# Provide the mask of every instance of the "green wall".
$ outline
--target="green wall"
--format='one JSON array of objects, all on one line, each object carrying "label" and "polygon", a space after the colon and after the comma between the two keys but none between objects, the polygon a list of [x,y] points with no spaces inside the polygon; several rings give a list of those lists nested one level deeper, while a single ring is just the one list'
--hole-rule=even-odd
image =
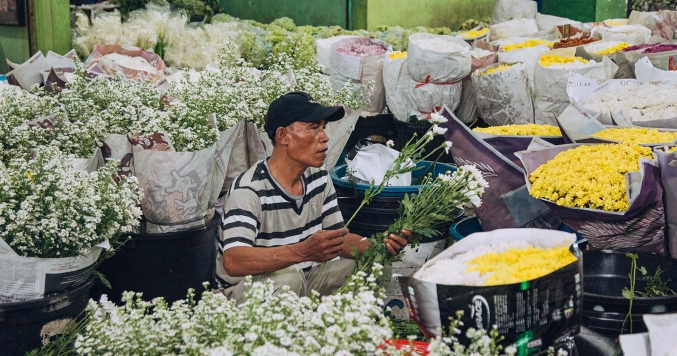
[{"label": "green wall", "polygon": [[269,23],[278,18],[283,17],[289,17],[293,19],[297,25],[311,25],[318,26],[323,25],[327,26],[336,25],[346,27],[347,0],[220,0],[220,4],[224,12],[233,16],[243,19],[251,19],[265,23]]},{"label": "green wall", "polygon": [[8,70],[5,59],[6,58],[15,63],[22,63],[30,57],[29,48],[29,40],[28,27],[6,26],[0,26],[0,74],[5,74]]},{"label": "green wall", "polygon": [[567,1],[557,0],[543,0],[542,5],[542,13],[545,14],[565,17],[582,22],[588,22],[601,21],[612,18],[627,18],[627,0],[571,0]]},{"label": "green wall", "polygon": [[[496,0],[219,0],[224,12],[243,19],[253,19],[260,22],[267,23],[284,16],[292,18],[297,25],[338,25],[346,28],[375,30],[379,25],[399,25],[405,27],[425,26],[436,27],[445,26],[456,30],[462,22],[470,18],[480,20],[491,15]],[[353,14],[349,18],[348,13]]]},{"label": "green wall", "polygon": [[376,0],[367,0],[366,26],[367,30],[374,30],[381,25],[399,25],[406,28],[418,26],[439,27],[448,27],[456,31],[464,21],[471,18],[479,20],[491,16],[496,0]]}]

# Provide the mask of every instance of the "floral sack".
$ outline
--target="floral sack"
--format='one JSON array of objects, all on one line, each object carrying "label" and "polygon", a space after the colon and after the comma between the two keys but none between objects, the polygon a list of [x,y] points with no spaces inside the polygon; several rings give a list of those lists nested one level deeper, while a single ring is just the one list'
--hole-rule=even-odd
[{"label": "floral sack", "polygon": [[[556,119],[569,104],[569,99],[567,91],[570,73],[574,72],[591,79],[612,79],[619,67],[606,57],[601,63],[591,61],[578,68],[569,69],[546,67],[542,65],[540,60],[536,63],[534,71],[534,110],[535,122],[538,124],[545,124],[556,125]],[[549,51],[541,54],[541,59],[546,55],[571,56],[576,53],[574,48],[568,48]]]},{"label": "floral sack", "polygon": [[[453,142],[451,149],[452,156],[457,165],[473,165],[481,171],[483,177],[489,184],[482,197],[482,205],[475,209],[477,216],[484,231],[489,231],[502,228],[533,227],[556,229],[560,226],[559,222],[550,212],[549,208],[543,203],[529,195],[525,185],[523,177],[524,173],[522,168],[472,131],[450,112],[444,109],[443,115],[449,120],[443,124],[448,130],[445,134],[446,139]],[[506,154],[510,149],[519,148],[525,143],[523,138],[514,139],[506,137],[494,141]]]},{"label": "floral sack", "polygon": [[471,53],[471,70],[469,75],[463,78],[462,83],[462,94],[461,101],[455,113],[457,117],[465,123],[470,123],[478,117],[478,109],[477,98],[472,80],[472,73],[493,64],[497,62],[497,55],[494,46],[484,42],[476,42],[477,48],[487,49],[492,53],[482,57],[477,58]]},{"label": "floral sack", "polygon": [[[664,211],[663,197],[663,190],[660,180],[660,171],[655,161],[649,159],[639,158],[639,172],[632,172],[625,174],[626,184],[627,209],[616,211],[597,209],[572,207],[559,205],[550,199],[540,198],[563,223],[587,240],[594,249],[610,249],[661,254],[666,255],[665,227],[666,223]],[[542,165],[551,160],[559,153],[587,145],[581,144],[571,144],[534,150],[518,152],[517,156],[521,159],[525,168],[525,178],[528,189],[532,191],[531,175]],[[576,193],[567,193],[566,196],[554,195],[554,197],[566,198],[570,195],[576,199]],[[599,190],[599,195],[604,195],[601,199],[611,195]],[[552,177],[557,180],[562,178]]]},{"label": "floral sack", "polygon": [[420,120],[428,120],[431,113],[439,111],[445,105],[451,110],[455,110],[460,103],[462,92],[462,85],[461,80],[469,74],[471,70],[470,46],[463,40],[449,36],[435,35],[423,33],[410,35],[409,40],[407,64],[411,78],[409,86],[409,99],[411,104],[410,115],[415,115]]},{"label": "floral sack", "polygon": [[660,177],[664,191],[663,200],[665,208],[665,212],[667,228],[667,242],[669,255],[673,258],[677,258],[677,154],[674,152],[669,152],[663,148],[658,147],[653,150],[660,169]]},{"label": "floral sack", "polygon": [[[392,50],[391,46],[379,40],[375,40],[364,37],[355,37],[341,40],[331,45],[332,51],[330,57],[330,79],[334,90],[339,90],[348,84],[352,86],[353,90],[364,90],[363,94],[365,99],[369,101],[369,104],[363,108],[364,113],[363,116],[369,116],[381,113],[385,107],[386,101],[386,96],[383,79],[383,70],[384,54],[376,55],[363,58],[341,53],[337,49],[343,47],[359,44],[361,42],[367,41],[373,45],[379,45],[385,48],[384,53],[388,51]],[[373,81],[374,83],[371,92],[366,92],[366,85]]]},{"label": "floral sack", "polygon": [[[383,70],[383,78],[386,95],[386,100],[388,108],[393,114],[395,119],[406,122],[410,114],[411,108],[409,97],[409,89],[411,77],[408,68],[406,55],[401,52],[390,52],[385,55]],[[406,56],[403,58],[399,57]]]},{"label": "floral sack", "polygon": [[502,71],[489,74],[484,74],[485,70],[492,68],[499,68],[501,64],[495,64],[481,70],[476,71],[471,75],[474,91],[476,96],[479,115],[486,123],[492,126],[497,126],[511,124],[529,124],[534,122],[532,99],[528,89],[527,74],[523,64],[517,63]]}]

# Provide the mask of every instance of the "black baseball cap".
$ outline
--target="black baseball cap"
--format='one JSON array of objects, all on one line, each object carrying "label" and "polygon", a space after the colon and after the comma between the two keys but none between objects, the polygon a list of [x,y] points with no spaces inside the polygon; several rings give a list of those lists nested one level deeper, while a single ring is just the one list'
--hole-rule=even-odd
[{"label": "black baseball cap", "polygon": [[274,138],[276,132],[279,127],[285,127],[297,121],[304,122],[313,122],[323,120],[328,122],[339,120],[345,116],[345,111],[342,106],[330,107],[323,106],[315,101],[308,93],[298,91],[285,94],[274,100],[270,105],[266,114],[264,128],[270,139]]}]

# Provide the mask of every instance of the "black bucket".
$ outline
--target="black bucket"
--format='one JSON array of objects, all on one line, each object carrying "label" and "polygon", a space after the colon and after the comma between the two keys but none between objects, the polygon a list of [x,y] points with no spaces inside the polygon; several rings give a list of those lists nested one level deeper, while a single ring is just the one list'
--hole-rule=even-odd
[{"label": "black bucket", "polygon": [[[387,187],[378,195],[372,198],[370,204],[364,206],[349,226],[350,232],[363,236],[370,236],[376,233],[386,231],[390,225],[399,217],[398,207],[405,194],[415,194],[420,186],[407,186],[405,187]],[[360,205],[364,197],[364,193],[370,186],[365,184],[358,184],[354,186],[349,182],[339,178],[345,176],[346,165],[340,165],[331,170],[330,174],[338,196],[338,204],[345,221],[350,218]],[[435,227],[441,233],[434,238],[428,239],[424,238],[421,242],[430,242],[448,238],[448,230],[453,221],[448,221]],[[446,164],[436,164],[435,169],[430,169],[430,173],[435,175],[450,171],[455,171],[456,167]],[[412,180],[419,178],[430,166],[432,162],[419,162],[422,169],[412,172]],[[462,215],[463,211],[459,210],[458,217]]]},{"label": "black bucket", "polygon": [[194,288],[199,296],[204,289],[203,282],[208,282],[213,286],[219,220],[218,215],[204,227],[164,234],[132,234],[130,240],[110,258],[103,261],[98,269],[111,284],[112,290],[99,285],[93,299],[102,294],[108,294],[110,301],[120,304],[123,291],[142,292],[144,300],[150,300],[157,297],[163,297],[169,303],[185,298],[189,288]]},{"label": "black bucket", "polygon": [[[404,147],[408,141],[412,138],[415,133],[419,138],[427,132],[432,125],[428,122],[410,123],[397,120],[393,120],[397,131],[397,139],[395,142],[395,148],[400,149]],[[428,153],[433,151],[436,148],[442,145],[445,141],[445,135],[436,135],[424,148],[424,156]],[[438,161],[444,163],[454,163],[453,158],[451,154],[445,154],[442,150],[442,154]],[[429,159],[434,160],[441,153],[437,152],[434,156],[429,157]]]},{"label": "black bucket", "polygon": [[[621,329],[629,308],[629,300],[622,296],[622,289],[630,286],[629,274],[632,260],[622,252],[588,250],[583,253],[584,272],[583,277],[583,303],[582,324],[592,330],[604,335],[617,335],[621,333]],[[643,314],[677,313],[677,295],[663,297],[635,297],[633,301],[632,317],[633,323],[633,333],[647,332],[647,328],[642,319]],[[677,292],[677,260],[665,257],[648,254],[638,254],[637,266],[646,268],[648,275],[653,276],[659,266],[663,272],[660,277],[665,281],[670,280],[669,287]],[[642,274],[637,272],[635,291],[644,291],[646,284]],[[629,322],[628,320],[622,333],[629,333]]]},{"label": "black bucket", "polygon": [[76,320],[86,308],[89,297],[89,290],[94,284],[94,279],[90,277],[87,282],[72,290],[52,297],[20,302],[0,304],[0,356],[12,356],[23,355],[27,352],[39,347],[43,344],[54,340],[63,331],[63,327],[71,320]]}]

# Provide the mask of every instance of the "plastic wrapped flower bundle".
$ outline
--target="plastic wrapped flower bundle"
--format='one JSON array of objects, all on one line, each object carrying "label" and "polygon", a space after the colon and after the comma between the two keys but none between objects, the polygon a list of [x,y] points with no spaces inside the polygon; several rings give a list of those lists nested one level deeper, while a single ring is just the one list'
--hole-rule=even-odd
[{"label": "plastic wrapped flower bundle", "polygon": [[111,53],[103,56],[103,57],[109,60],[122,67],[135,70],[142,71],[150,73],[157,73],[157,69],[153,66],[145,59],[141,57],[133,57],[121,54],[115,53]]},{"label": "plastic wrapped flower bundle", "polygon": [[586,51],[593,54],[602,55],[612,54],[623,50],[631,46],[628,42],[612,41],[610,42],[600,42],[589,45],[585,47]]},{"label": "plastic wrapped flower bundle", "polygon": [[610,128],[593,134],[592,137],[632,144],[649,144],[673,142],[677,139],[677,132],[658,131],[657,129],[641,128],[632,127],[634,128]]},{"label": "plastic wrapped flower bundle", "polygon": [[609,111],[613,113],[621,112],[628,120],[637,122],[643,121],[669,119],[677,117],[677,87],[670,85],[636,84],[630,84],[619,89],[606,91],[591,98],[586,101],[583,106],[587,109],[597,112]]},{"label": "plastic wrapped flower bundle", "polygon": [[636,45],[630,46],[622,50],[622,52],[628,52],[641,50],[655,46],[657,44],[638,44],[640,45]]},{"label": "plastic wrapped flower bundle", "polygon": [[576,38],[568,37],[563,39],[553,44],[553,49],[558,49],[563,48],[574,47],[588,44],[594,42],[599,41],[599,38],[591,37],[584,37]]},{"label": "plastic wrapped flower bundle", "polygon": [[657,53],[677,50],[677,44],[657,44],[659,45],[652,46],[641,51],[641,53],[649,54],[650,53]]},{"label": "plastic wrapped flower bundle", "polygon": [[526,124],[523,124],[521,125],[509,125],[495,126],[484,128],[474,128],[472,131],[497,135],[518,136],[561,136],[560,128],[552,125]]},{"label": "plastic wrapped flower bundle", "polygon": [[532,280],[549,274],[577,260],[567,247],[545,248],[537,248],[524,241],[514,241],[512,242],[478,246],[471,250],[448,259],[443,259],[425,269],[420,278],[425,281],[448,285],[485,286],[503,285]]},{"label": "plastic wrapped flower bundle", "polygon": [[403,59],[407,58],[407,52],[405,51],[398,51],[390,54],[389,57],[391,59]]},{"label": "plastic wrapped flower bundle", "polygon": [[381,55],[385,53],[387,49],[383,45],[375,43],[367,39],[363,39],[348,45],[336,48],[338,52],[346,55],[358,57],[363,58]]},{"label": "plastic wrapped flower bundle", "polygon": [[427,50],[441,52],[449,53],[462,51],[468,47],[455,42],[450,41],[445,38],[441,37],[433,37],[431,38],[424,38],[416,40],[416,45],[422,49]]},{"label": "plastic wrapped flower bundle", "polygon": [[501,47],[502,50],[506,52],[515,50],[525,48],[535,47],[541,45],[551,46],[553,44],[551,41],[536,39],[531,39],[523,42],[508,44]]},{"label": "plastic wrapped flower bundle", "polygon": [[512,64],[502,64],[498,66],[490,68],[484,71],[478,73],[477,75],[480,76],[488,75],[501,72],[504,71],[512,66]]},{"label": "plastic wrapped flower bundle", "polygon": [[539,60],[540,65],[544,67],[555,69],[567,69],[580,68],[586,65],[589,61],[581,57],[575,56],[546,55],[543,55]]},{"label": "plastic wrapped flower bundle", "polygon": [[600,145],[584,145],[559,153],[555,157],[539,167],[530,175],[529,179],[532,184],[530,193],[533,197],[547,199],[561,206],[581,208],[598,209],[617,212],[627,210],[629,206],[626,190],[626,173],[639,171],[639,158],[652,158],[651,148],[627,144],[602,144]]},{"label": "plastic wrapped flower bundle", "polygon": [[486,35],[489,31],[489,27],[477,30],[472,30],[464,32],[463,32],[459,35],[461,38],[468,39],[472,39],[480,37]]}]

